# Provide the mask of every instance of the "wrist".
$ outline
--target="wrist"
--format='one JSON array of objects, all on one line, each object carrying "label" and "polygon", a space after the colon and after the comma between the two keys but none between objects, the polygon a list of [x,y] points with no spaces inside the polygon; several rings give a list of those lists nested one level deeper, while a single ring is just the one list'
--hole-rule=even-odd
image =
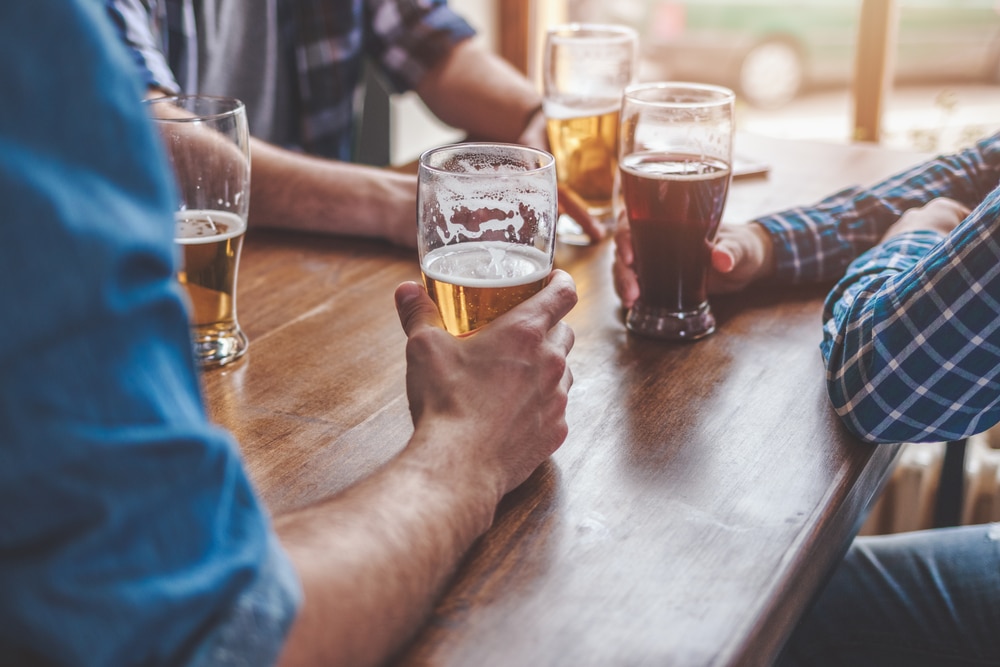
[{"label": "wrist", "polygon": [[762,225],[752,221],[749,226],[754,243],[756,247],[755,252],[759,259],[758,268],[753,278],[754,281],[764,279],[772,276],[775,272],[774,240],[769,231]]},{"label": "wrist", "polygon": [[426,488],[438,490],[461,515],[460,524],[475,537],[485,532],[491,526],[496,508],[505,493],[503,480],[484,457],[476,442],[482,435],[458,420],[424,417],[416,426],[414,433],[399,459],[423,478]]}]

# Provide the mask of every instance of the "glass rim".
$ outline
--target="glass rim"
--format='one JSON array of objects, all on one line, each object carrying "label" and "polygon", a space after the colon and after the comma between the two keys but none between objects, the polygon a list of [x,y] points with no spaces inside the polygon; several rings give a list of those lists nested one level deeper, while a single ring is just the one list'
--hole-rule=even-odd
[{"label": "glass rim", "polygon": [[602,23],[571,22],[552,26],[546,30],[546,38],[550,41],[554,38],[571,38],[585,35],[594,39],[602,39],[612,42],[638,42],[638,32],[632,27],[620,24]]},{"label": "glass rim", "polygon": [[[528,146],[518,144],[498,142],[462,142],[438,146],[428,149],[421,153],[418,159],[418,170],[453,177],[482,178],[501,178],[520,177],[540,173],[555,168],[555,158],[550,152]],[[536,156],[540,159],[540,163],[536,166],[516,172],[501,174],[485,172],[463,172],[451,171],[431,164],[427,161],[435,154],[447,152],[461,153],[464,149],[498,149]]]},{"label": "glass rim", "polygon": [[[688,108],[712,106],[723,106],[735,102],[735,92],[731,89],[724,86],[704,83],[681,81],[668,81],[666,82],[649,82],[633,84],[626,87],[623,92],[622,99],[639,104],[654,106],[667,106],[679,108]],[[637,97],[636,93],[647,91],[669,91],[667,90],[688,91],[704,93],[711,93],[715,95],[699,101],[688,101],[657,99],[648,99]]]},{"label": "glass rim", "polygon": [[[238,98],[226,96],[196,94],[178,94],[150,98],[142,100],[145,107],[150,108],[162,104],[167,104],[196,115],[185,117],[153,117],[157,121],[182,123],[211,121],[231,117],[245,113],[245,104]],[[210,102],[219,106],[218,110],[206,113],[201,110],[194,111],[183,103],[192,100],[203,102]]]}]

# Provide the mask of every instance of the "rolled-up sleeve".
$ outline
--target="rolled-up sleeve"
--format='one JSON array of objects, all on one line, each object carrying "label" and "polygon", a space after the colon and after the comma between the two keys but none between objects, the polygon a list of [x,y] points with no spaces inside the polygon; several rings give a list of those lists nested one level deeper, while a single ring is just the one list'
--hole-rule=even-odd
[{"label": "rolled-up sleeve", "polygon": [[460,16],[450,9],[444,0],[367,0],[367,6],[372,18],[367,27],[369,31],[366,42],[369,46],[369,54],[382,64],[384,70],[397,90],[404,91],[414,88],[428,71],[450,52],[455,44],[475,35],[474,29]]},{"label": "rolled-up sleeve", "polygon": [[824,338],[821,347],[827,367],[827,386],[835,409],[852,432],[870,442],[933,442],[959,439],[984,430],[1000,421],[1000,189],[992,193],[948,238],[929,231],[902,234],[860,256],[829,295],[824,312]]}]

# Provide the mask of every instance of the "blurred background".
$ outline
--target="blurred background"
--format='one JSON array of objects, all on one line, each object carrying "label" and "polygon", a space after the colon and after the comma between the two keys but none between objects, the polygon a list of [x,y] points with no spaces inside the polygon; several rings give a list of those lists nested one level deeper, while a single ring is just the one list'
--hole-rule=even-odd
[{"label": "blurred background", "polygon": [[[737,91],[739,129],[770,136],[844,142],[854,139],[852,83],[862,0],[535,0],[529,4],[527,71],[537,77],[539,48],[546,26],[565,21],[618,23],[632,26],[640,35],[640,80],[693,80],[724,84]],[[1000,128],[1000,0],[896,0],[898,24],[890,65],[894,74],[882,104],[880,144],[911,150],[938,152],[953,150]],[[390,163],[401,164],[416,158],[423,149],[461,137],[429,116],[414,95],[393,95],[390,100]],[[502,0],[450,0],[480,32],[479,38],[492,49],[498,49]]]}]

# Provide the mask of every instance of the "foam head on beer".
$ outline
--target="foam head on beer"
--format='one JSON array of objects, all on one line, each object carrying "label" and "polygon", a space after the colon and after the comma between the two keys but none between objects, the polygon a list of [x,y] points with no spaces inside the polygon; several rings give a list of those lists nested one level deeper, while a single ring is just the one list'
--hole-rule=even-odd
[{"label": "foam head on beer", "polygon": [[554,252],[554,229],[557,212],[557,192],[553,157],[544,151],[505,144],[464,144],[433,149],[421,156],[418,178],[418,247],[425,286],[437,304],[446,328],[455,335],[465,334],[489,322],[541,289],[551,271]]}]

